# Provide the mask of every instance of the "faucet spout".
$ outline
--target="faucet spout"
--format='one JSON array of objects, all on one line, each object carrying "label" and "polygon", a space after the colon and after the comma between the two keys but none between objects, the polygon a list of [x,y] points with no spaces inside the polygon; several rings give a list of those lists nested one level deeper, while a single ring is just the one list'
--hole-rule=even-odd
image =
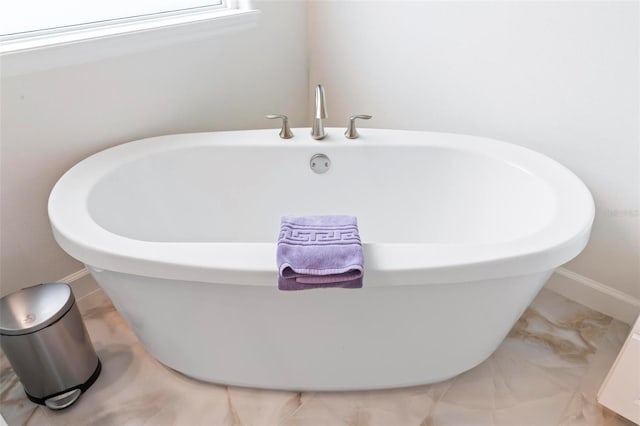
[{"label": "faucet spout", "polygon": [[324,89],[321,85],[317,85],[315,92],[315,104],[313,122],[312,130],[311,134],[312,138],[318,140],[323,139],[326,135],[324,129],[323,123],[323,119],[327,118],[327,112]]},{"label": "faucet spout", "polygon": [[320,119],[327,118],[327,113],[325,97],[325,93],[324,89],[322,85],[317,85],[315,92],[315,110],[314,117]]}]

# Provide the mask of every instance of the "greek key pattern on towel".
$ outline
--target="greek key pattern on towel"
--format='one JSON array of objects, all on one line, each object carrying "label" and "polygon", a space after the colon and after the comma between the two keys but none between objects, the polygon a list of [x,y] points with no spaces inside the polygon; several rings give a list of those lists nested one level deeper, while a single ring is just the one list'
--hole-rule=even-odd
[{"label": "greek key pattern on towel", "polygon": [[302,226],[294,226],[283,223],[280,232],[278,244],[303,245],[337,245],[360,244],[360,238],[356,226],[343,226],[327,228],[328,227]]}]

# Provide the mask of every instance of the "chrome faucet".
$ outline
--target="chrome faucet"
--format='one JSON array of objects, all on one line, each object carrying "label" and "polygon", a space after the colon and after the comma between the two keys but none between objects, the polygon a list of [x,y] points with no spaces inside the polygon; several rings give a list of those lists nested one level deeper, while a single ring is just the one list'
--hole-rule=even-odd
[{"label": "chrome faucet", "polygon": [[345,136],[349,139],[355,139],[359,138],[359,134],[357,131],[355,121],[357,119],[365,119],[367,120],[372,118],[372,116],[370,115],[356,115],[350,117],[348,126],[345,132]]},{"label": "chrome faucet", "polygon": [[323,123],[323,119],[327,118],[327,112],[325,98],[325,93],[322,85],[317,85],[315,92],[315,103],[313,123],[311,134],[312,138],[318,140],[323,139],[326,135],[324,129]]}]

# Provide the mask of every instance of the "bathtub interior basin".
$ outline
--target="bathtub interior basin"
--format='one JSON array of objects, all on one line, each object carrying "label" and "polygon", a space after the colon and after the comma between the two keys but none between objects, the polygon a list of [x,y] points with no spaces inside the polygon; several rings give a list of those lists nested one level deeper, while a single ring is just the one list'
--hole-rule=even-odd
[{"label": "bathtub interior basin", "polygon": [[[380,146],[344,145],[334,154],[335,147],[326,142],[314,149],[330,156],[332,166],[328,173],[321,175],[310,172],[310,147],[290,147],[287,156],[269,146],[231,145],[223,148],[202,146],[164,152],[120,166],[96,184],[88,199],[89,213],[96,223],[109,232],[137,240],[164,242],[273,242],[281,215],[348,214],[357,216],[363,240],[367,243],[424,243],[467,244],[494,243],[522,238],[542,229],[554,216],[556,199],[548,184],[542,179],[517,166],[477,152],[462,151],[442,146]],[[119,206],[115,211],[109,205]]]}]

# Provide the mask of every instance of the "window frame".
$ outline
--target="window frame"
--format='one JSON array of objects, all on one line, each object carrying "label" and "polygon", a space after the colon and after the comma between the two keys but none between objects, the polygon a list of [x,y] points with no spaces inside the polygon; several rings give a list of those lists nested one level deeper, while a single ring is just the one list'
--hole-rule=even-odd
[{"label": "window frame", "polygon": [[[229,9],[227,0],[193,0],[201,5],[182,8],[178,0],[170,0],[171,5],[165,5],[165,10],[160,9],[152,12],[139,9],[135,12],[126,9],[124,4],[121,8],[117,2],[105,15],[82,16],[82,12],[74,16],[68,17],[62,22],[56,17],[52,18],[46,23],[36,19],[37,25],[22,16],[13,17],[12,21],[19,20],[26,28],[21,30],[15,29],[11,32],[6,33],[7,28],[0,28],[4,31],[0,36],[0,41],[22,40],[30,38],[47,36],[113,26],[120,26],[129,23],[154,20],[201,11],[205,12],[209,10],[224,10]],[[6,18],[11,18],[11,10],[8,8],[1,13]],[[55,15],[55,11],[50,11],[49,15]],[[43,13],[47,14],[48,9],[43,9]],[[210,4],[216,1],[220,4]]]},{"label": "window frame", "polygon": [[18,75],[108,58],[205,38],[220,34],[256,27],[260,11],[253,8],[250,1],[234,0],[226,0],[226,6],[207,6],[191,10],[171,12],[102,22],[98,24],[90,24],[66,27],[29,33],[20,33],[24,36],[9,35],[0,37],[0,72],[3,77]]}]

